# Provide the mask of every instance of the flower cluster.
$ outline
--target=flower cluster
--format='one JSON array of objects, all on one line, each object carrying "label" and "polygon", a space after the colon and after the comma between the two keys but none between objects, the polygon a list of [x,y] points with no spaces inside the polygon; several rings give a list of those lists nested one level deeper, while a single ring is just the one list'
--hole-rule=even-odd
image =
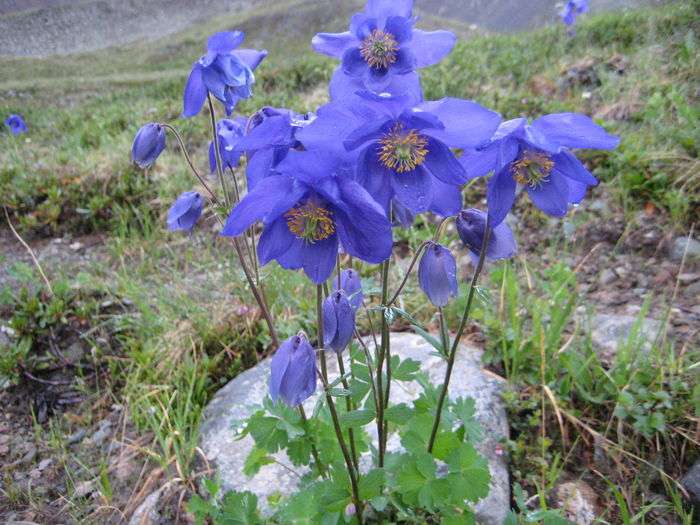
[{"label": "flower cluster", "polygon": [[[620,141],[584,114],[562,113],[503,121],[501,115],[473,101],[449,97],[431,101],[424,100],[418,69],[438,63],[455,46],[456,37],[448,31],[427,32],[414,28],[413,0],[368,0],[365,10],[353,16],[347,33],[317,33],[311,44],[316,51],[341,60],[329,84],[330,102],[309,115],[282,108],[264,107],[249,117],[216,119],[212,96],[221,102],[229,118],[237,101],[252,96],[253,72],[267,52],[237,49],[244,37],[239,31],[219,33],[208,39],[207,53],[194,64],[183,96],[184,117],[196,116],[206,100],[211,106],[212,139],[209,145],[209,171],[217,173],[220,191],[213,191],[206,177],[197,171],[181,136],[168,124],[148,123],[137,132],[132,148],[132,160],[143,168],[152,166],[166,146],[165,131],[173,132],[201,188],[183,193],[168,210],[168,229],[191,231],[203,214],[205,197],[210,201],[212,215],[221,222],[221,236],[231,239],[243,272],[267,324],[275,351],[270,364],[270,397],[298,410],[303,421],[307,421],[302,404],[316,392],[319,377],[352,488],[351,507],[362,523],[363,506],[358,492],[359,469],[352,429],[342,430],[333,397],[345,397],[347,417],[353,425],[369,414],[377,421],[377,466],[383,468],[390,419],[385,418],[391,381],[390,325],[396,314],[410,316],[394,305],[417,263],[417,283],[439,315],[440,342],[426,334],[449,364],[435,407],[431,435],[424,437],[424,450],[431,454],[440,429],[442,413],[456,352],[475,296],[478,278],[486,263],[514,257],[518,247],[506,219],[520,194],[526,194],[535,206],[550,216],[563,217],[598,181],[575,156],[574,149],[614,149]],[[280,343],[261,282],[259,268],[273,261],[288,270],[301,270],[316,287],[317,331],[315,340],[300,332]],[[408,228],[423,212],[436,215],[438,226],[414,253],[403,280],[394,294],[389,295],[389,266],[394,244],[394,228]],[[457,260],[449,244],[441,242],[451,223],[475,267],[461,321],[452,342],[442,309],[461,293]],[[344,372],[343,355],[355,336],[365,352],[367,376],[360,387],[348,383],[353,374]],[[361,307],[371,323],[373,311],[380,311],[381,345],[375,340],[375,358],[357,332],[356,317]],[[361,277],[369,265],[381,265],[381,304],[368,307]],[[463,201],[463,188],[470,180],[485,177],[487,210],[466,207]],[[340,377],[332,384],[327,377],[326,349],[337,353]],[[311,446],[320,477],[325,475],[318,455]],[[239,180],[238,167],[245,165],[245,181]],[[569,2],[580,13],[586,2]],[[460,506],[467,497],[454,496]]]}]

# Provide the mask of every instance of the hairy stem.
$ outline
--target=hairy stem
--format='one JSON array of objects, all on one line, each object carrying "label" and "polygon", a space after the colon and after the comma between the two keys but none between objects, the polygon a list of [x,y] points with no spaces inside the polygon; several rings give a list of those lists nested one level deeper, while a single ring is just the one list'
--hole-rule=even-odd
[{"label": "hairy stem", "polygon": [[213,140],[217,171],[224,196],[224,200],[227,207],[230,208],[231,204],[230,197],[226,183],[223,168],[223,164],[221,159],[220,146],[216,126],[216,118],[213,103],[211,99],[211,95],[207,92],[207,99],[210,112],[210,120],[212,128]]},{"label": "hairy stem", "polygon": [[[383,371],[384,361],[387,355],[389,343],[388,328],[388,323],[386,317],[386,311],[382,308],[381,329],[381,345],[378,354],[377,362],[376,379],[378,393],[377,416],[378,442],[378,465],[380,468],[384,466],[384,445],[385,441],[384,408],[385,391],[383,385]],[[382,291],[381,302],[382,306],[386,306],[388,301],[388,289],[389,261],[387,260],[382,265]],[[389,388],[387,383],[387,396]]]},{"label": "hairy stem", "polygon": [[478,262],[473,275],[468,294],[467,301],[459,326],[449,353],[445,377],[441,389],[435,416],[434,422],[428,444],[427,452],[432,452],[434,444],[441,418],[442,410],[448,389],[450,380],[459,343],[467,323],[473,302],[477,283],[485,262],[487,249],[491,234],[490,221],[487,219],[484,237],[481,248]]},{"label": "hairy stem", "polygon": [[361,524],[362,522],[362,512],[363,508],[359,499],[358,478],[358,473],[355,469],[354,465],[347,448],[334,402],[330,392],[325,351],[323,347],[323,314],[322,310],[323,296],[323,289],[322,285],[317,285],[317,313],[318,345],[320,348],[320,353],[321,377],[328,406],[339,446],[345,462],[351,486],[352,498]]},{"label": "hairy stem", "polygon": [[[358,459],[353,429],[349,427],[348,432],[348,436],[350,447],[351,458],[356,472],[359,472],[358,463]],[[349,385],[345,376],[345,369],[342,354],[339,350],[337,353],[336,351],[341,380],[344,390],[349,391]],[[345,396],[346,404],[346,409],[348,412],[352,410],[352,401],[349,396]]]}]

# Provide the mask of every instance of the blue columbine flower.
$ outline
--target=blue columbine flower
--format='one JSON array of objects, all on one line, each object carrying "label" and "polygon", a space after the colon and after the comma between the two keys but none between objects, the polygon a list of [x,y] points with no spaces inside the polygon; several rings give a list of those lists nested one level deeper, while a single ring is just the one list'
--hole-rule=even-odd
[{"label": "blue columbine flower", "polygon": [[[219,141],[219,146],[223,167],[233,169],[237,167],[240,161],[243,151],[239,145],[244,135],[246,122],[246,118],[238,118],[233,120],[229,119],[222,119],[217,122],[217,134]],[[213,173],[216,169],[216,158],[214,142],[212,140],[209,145],[209,156],[210,168]]]},{"label": "blue columbine flower", "polygon": [[364,295],[363,295],[361,278],[359,273],[353,269],[346,269],[341,272],[340,279],[340,287],[338,287],[338,280],[333,278],[333,291],[341,290],[344,291],[351,305],[355,311],[359,309],[363,302]]},{"label": "blue columbine flower", "polygon": [[393,199],[414,214],[429,210],[443,216],[454,215],[462,206],[460,186],[467,181],[467,173],[457,160],[450,148],[474,148],[489,140],[500,123],[500,115],[470,101],[449,98],[412,106],[410,97],[360,92],[350,104],[332,103],[320,110],[315,121],[296,135],[309,148],[333,148],[342,143],[348,151],[358,151],[356,178],[387,212]]},{"label": "blue columbine flower", "polygon": [[28,132],[28,128],[23,118],[19,115],[15,114],[11,114],[4,122],[5,125],[9,127],[11,132],[16,136]]},{"label": "blue columbine flower", "polygon": [[575,24],[577,17],[589,10],[588,1],[586,0],[568,0],[565,5],[560,15],[563,23],[567,26],[571,26]]},{"label": "blue columbine flower", "polygon": [[333,271],[340,242],[346,252],[369,263],[381,263],[390,256],[393,242],[391,227],[383,211],[365,190],[349,176],[348,169],[337,157],[326,152],[312,151],[290,151],[284,161],[277,166],[276,174],[263,178],[231,212],[222,232],[223,236],[239,236],[257,220],[263,220],[264,228],[257,247],[261,263],[265,264],[274,259],[285,269],[303,269],[308,277],[317,284],[325,282]]},{"label": "blue columbine flower", "polygon": [[338,352],[342,351],[348,344],[353,336],[355,328],[355,310],[350,303],[346,294],[343,290],[336,290],[329,295],[324,301],[323,305],[324,339],[324,346]]},{"label": "blue columbine flower", "polygon": [[230,115],[239,99],[251,98],[252,94],[252,87],[255,81],[253,71],[267,55],[267,50],[260,51],[248,49],[235,49],[244,41],[244,33],[240,31],[216,33],[207,40],[207,53],[194,63],[184,91],[183,102],[184,110],[183,117],[191,117],[198,114],[207,97],[207,93],[210,93],[224,104],[228,115]]},{"label": "blue columbine flower", "polygon": [[142,168],[147,168],[151,166],[165,148],[166,144],[166,133],[165,129],[162,125],[155,123],[149,123],[140,128],[135,137],[132,146],[132,160]]},{"label": "blue columbine flower", "polygon": [[203,206],[203,200],[200,194],[196,192],[190,191],[181,194],[169,210],[167,220],[168,229],[172,231],[179,230],[191,231],[202,214]]},{"label": "blue columbine flower", "polygon": [[288,405],[292,407],[298,406],[311,396],[316,391],[317,377],[316,356],[313,348],[304,334],[300,332],[299,334],[290,338],[283,342],[272,357],[270,381],[269,385],[270,395],[273,401],[281,399]]},{"label": "blue columbine flower", "polygon": [[275,168],[286,156],[291,149],[300,149],[301,145],[296,137],[297,131],[314,121],[315,115],[309,114],[301,115],[287,109],[280,108],[264,107],[251,117],[248,125],[249,129],[247,133],[238,144],[238,148],[247,153],[248,161],[246,175],[249,189],[253,188],[263,178],[273,173]]},{"label": "blue columbine flower", "polygon": [[473,151],[464,152],[461,161],[471,178],[482,176],[493,170],[495,174],[488,182],[488,212],[493,226],[499,225],[512,207],[518,186],[524,187],[533,203],[544,212],[550,215],[560,217],[567,213],[569,204],[577,204],[583,199],[588,186],[596,185],[598,181],[571,152],[569,148],[614,149],[619,143],[619,138],[608,133],[586,116],[573,113],[559,113],[540,117],[530,124],[523,117],[502,123],[489,143]]},{"label": "blue columbine flower", "polygon": [[456,262],[449,249],[430,240],[425,248],[419,264],[418,275],[420,287],[434,305],[440,307],[447,305],[450,299],[458,295],[458,286],[456,276]]},{"label": "blue columbine flower", "polygon": [[[467,209],[461,211],[456,217],[456,227],[460,238],[469,251],[474,263],[478,262],[485,234],[487,219],[487,213],[477,209]],[[485,258],[492,261],[511,258],[517,253],[517,246],[512,231],[506,222],[502,222],[492,229]]]},{"label": "blue columbine flower", "polygon": [[[412,28],[416,20],[412,15],[413,0],[369,0],[363,12],[355,14],[351,19],[349,31],[342,33],[319,33],[312,39],[312,46],[317,52],[337,58],[342,61],[331,83],[331,92],[333,100],[343,95],[343,84],[350,84],[350,92],[364,88],[378,92],[385,91],[399,93],[420,88],[415,70],[435,64],[450,53],[456,42],[456,36],[448,31],[438,31],[428,32]],[[402,90],[403,81],[409,82]],[[399,83],[394,82],[398,77]]]}]

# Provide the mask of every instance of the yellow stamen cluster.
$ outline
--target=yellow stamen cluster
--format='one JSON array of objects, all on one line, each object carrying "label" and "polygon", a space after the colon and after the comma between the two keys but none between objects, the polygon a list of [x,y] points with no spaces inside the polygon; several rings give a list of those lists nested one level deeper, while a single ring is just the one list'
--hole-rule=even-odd
[{"label": "yellow stamen cluster", "polygon": [[513,178],[520,184],[529,186],[535,188],[539,186],[544,182],[548,181],[549,177],[554,165],[553,161],[546,153],[526,151],[512,164],[513,172]]},{"label": "yellow stamen cluster", "polygon": [[428,151],[427,147],[428,139],[421,135],[415,130],[406,131],[401,123],[397,123],[392,130],[379,140],[380,148],[379,155],[379,159],[384,166],[399,173],[411,171],[422,164],[425,160]]},{"label": "yellow stamen cluster", "polygon": [[397,61],[396,53],[400,47],[391,33],[387,33],[378,29],[374,29],[371,34],[364,39],[360,46],[360,53],[369,66],[376,69],[385,69]]},{"label": "yellow stamen cluster", "polygon": [[289,230],[297,237],[311,243],[325,239],[331,236],[335,231],[335,226],[332,215],[330,211],[311,202],[307,202],[288,211],[285,216]]}]

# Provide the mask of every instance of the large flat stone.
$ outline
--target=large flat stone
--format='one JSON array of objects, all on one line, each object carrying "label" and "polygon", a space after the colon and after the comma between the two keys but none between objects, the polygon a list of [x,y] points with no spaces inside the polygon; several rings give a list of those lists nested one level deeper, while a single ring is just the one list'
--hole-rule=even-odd
[{"label": "large flat stone", "polygon": [[[258,495],[263,510],[267,510],[267,498],[274,494],[291,494],[297,486],[298,478],[277,464],[266,465],[254,477],[248,478],[242,473],[245,460],[253,445],[253,440],[248,436],[240,440],[234,440],[233,423],[249,416],[262,402],[267,393],[270,364],[269,359],[237,376],[216,394],[205,410],[201,428],[201,446],[207,458],[220,476],[223,490],[249,490]],[[471,397],[475,400],[476,418],[483,427],[485,439],[476,446],[488,461],[492,477],[490,495],[476,505],[478,522],[487,525],[501,525],[509,509],[510,492],[507,465],[498,442],[509,435],[505,409],[499,396],[504,385],[502,379],[482,369],[481,362],[482,350],[472,347],[461,347],[454,368],[449,392],[451,398]],[[408,333],[392,334],[391,354],[419,361],[433,383],[438,384],[442,381],[446,364],[442,359],[432,354],[433,348],[419,336]],[[412,402],[422,391],[416,382],[393,382],[391,393],[391,403]],[[329,370],[332,376],[337,373],[336,359],[329,359]],[[395,450],[399,445],[398,439],[389,439],[388,448]],[[315,400],[315,395],[304,405],[310,414]],[[284,454],[279,454],[277,458],[281,463],[290,464]],[[375,425],[370,425],[366,428],[371,432]]]}]

